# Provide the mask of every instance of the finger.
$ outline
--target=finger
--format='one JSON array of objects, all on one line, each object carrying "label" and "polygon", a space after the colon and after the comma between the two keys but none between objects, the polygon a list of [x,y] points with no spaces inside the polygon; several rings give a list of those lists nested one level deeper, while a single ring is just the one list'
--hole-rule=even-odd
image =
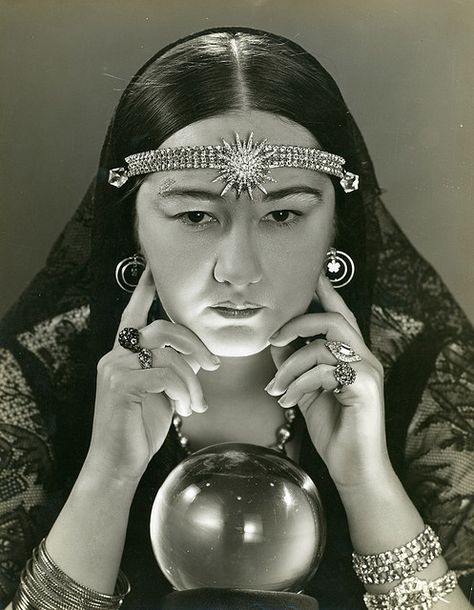
[{"label": "finger", "polygon": [[192,356],[188,355],[184,355],[182,354],[183,359],[187,362],[192,369],[195,374],[199,371],[201,367],[200,363],[195,360]]},{"label": "finger", "polygon": [[[372,368],[364,363],[351,363],[356,373],[356,377],[353,383],[341,386],[341,392],[334,395],[338,402],[346,407],[366,407],[371,404],[377,404],[380,391],[380,386]],[[305,373],[288,386],[286,393],[278,400],[279,404],[286,408],[294,406],[307,394],[313,391],[333,391],[340,386],[334,375],[335,367],[330,365],[320,364]]]},{"label": "finger", "polygon": [[175,350],[185,356],[190,356],[191,362],[197,363],[206,370],[214,371],[220,364],[220,359],[212,353],[196,334],[186,327],[166,320],[156,320],[141,330],[142,345],[151,348],[170,346]]},{"label": "finger", "polygon": [[338,387],[338,383],[334,376],[334,366],[323,364],[319,364],[302,375],[289,386],[286,392],[278,401],[280,405],[286,408],[294,406],[302,399],[304,395],[312,392],[325,390],[332,391]]},{"label": "finger", "polygon": [[269,338],[269,342],[273,345],[282,346],[287,344],[299,337],[312,337],[320,335],[325,335],[327,340],[333,340],[342,341],[350,344],[353,349],[362,356],[370,353],[361,336],[341,313],[334,313],[306,313],[292,319],[288,322],[276,333]]},{"label": "finger", "polygon": [[326,312],[332,312],[342,314],[352,327],[362,336],[360,329],[355,316],[346,304],[342,297],[335,289],[324,273],[321,273],[319,277],[316,292],[322,306]]},{"label": "finger", "polygon": [[189,389],[178,374],[171,367],[164,367],[139,370],[123,370],[114,372],[113,387],[115,392],[122,395],[126,395],[141,403],[145,395],[164,393],[171,400],[182,405],[189,405],[190,400],[189,395]]},{"label": "finger", "polygon": [[291,345],[285,345],[281,347],[276,347],[278,346],[271,345],[270,350],[273,361],[278,370],[284,361],[285,362],[290,355],[295,351],[294,347]]},{"label": "finger", "polygon": [[297,403],[303,415],[305,415],[307,411],[311,406],[316,399],[322,394],[322,390],[317,390],[312,392],[305,394],[303,396]]},{"label": "finger", "polygon": [[153,364],[155,368],[166,367],[171,367],[180,377],[185,383],[189,393],[190,399],[190,406],[193,411],[201,413],[206,411],[208,407],[205,402],[202,388],[198,378],[189,364],[184,360],[182,356],[173,349],[169,347],[166,347],[153,350]]},{"label": "finger", "polygon": [[122,314],[118,329],[115,338],[114,347],[118,346],[118,336],[121,330],[126,327],[134,327],[140,329],[146,325],[149,311],[155,295],[156,289],[149,265],[147,265],[140,278],[138,283],[131,296],[129,301]]},{"label": "finger", "polygon": [[[188,391],[188,398],[187,402],[191,405],[192,410],[198,412],[203,412],[207,410],[207,406],[204,400],[203,391],[199,380],[191,366],[186,361],[182,355],[169,346],[161,348],[157,348],[150,350],[152,355],[152,369],[157,369],[169,367],[181,378]],[[119,363],[120,369],[125,370],[138,370],[142,368],[137,354],[127,351],[120,358]]]},{"label": "finger", "polygon": [[189,400],[188,403],[176,400],[171,400],[170,398],[173,409],[173,412],[175,412],[181,416],[187,417],[191,415],[192,411]]},{"label": "finger", "polygon": [[315,340],[292,354],[281,364],[273,380],[265,389],[270,395],[275,396],[283,394],[291,383],[315,365],[324,363],[335,366],[338,363],[336,359],[325,346],[325,340]]}]

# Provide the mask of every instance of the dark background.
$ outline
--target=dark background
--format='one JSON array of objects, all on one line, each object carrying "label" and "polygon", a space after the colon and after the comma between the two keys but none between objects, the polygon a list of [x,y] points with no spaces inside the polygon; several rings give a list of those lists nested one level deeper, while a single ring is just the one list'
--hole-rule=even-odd
[{"label": "dark background", "polygon": [[137,0],[60,0],[0,0],[0,183],[2,198],[0,212],[2,290],[0,296],[0,314],[4,312],[43,264],[49,248],[81,198],[94,173],[106,127],[122,89],[136,69],[162,46],[190,32],[219,25],[248,25],[280,33],[296,41],[313,53],[336,79],[366,139],[382,186],[387,190],[384,201],[420,252],[434,265],[473,321],[474,317],[474,267],[472,260],[474,233],[473,179],[474,123],[474,2],[470,0],[322,0]]}]

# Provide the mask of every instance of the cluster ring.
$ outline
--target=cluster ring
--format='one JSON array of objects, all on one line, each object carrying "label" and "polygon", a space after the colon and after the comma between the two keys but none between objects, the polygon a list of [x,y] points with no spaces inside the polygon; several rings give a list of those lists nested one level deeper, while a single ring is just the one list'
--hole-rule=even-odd
[{"label": "cluster ring", "polygon": [[140,365],[142,369],[148,369],[152,368],[153,359],[153,355],[150,349],[146,348],[141,348],[137,355]]},{"label": "cluster ring", "polygon": [[334,390],[334,393],[338,393],[346,386],[351,384],[355,382],[357,374],[355,370],[351,367],[349,363],[345,362],[338,362],[334,369],[334,376],[339,386]]},{"label": "cluster ring", "polygon": [[135,353],[139,352],[143,348],[141,348],[139,340],[140,338],[138,329],[131,327],[126,327],[121,330],[118,336],[118,342],[122,347]]},{"label": "cluster ring", "polygon": [[142,369],[147,369],[152,368],[153,358],[152,351],[147,348],[143,348],[140,344],[139,338],[139,330],[133,327],[126,327],[121,330],[118,336],[118,343],[124,348],[137,354],[140,365]]}]

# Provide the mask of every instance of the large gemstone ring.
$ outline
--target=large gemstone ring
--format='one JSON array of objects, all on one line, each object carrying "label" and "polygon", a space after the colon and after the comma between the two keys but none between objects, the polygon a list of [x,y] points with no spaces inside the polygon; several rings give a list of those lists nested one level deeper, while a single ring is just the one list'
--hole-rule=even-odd
[{"label": "large gemstone ring", "polygon": [[350,345],[341,341],[326,341],[325,346],[338,361],[343,362],[354,362],[361,361],[361,357],[352,349]]}]

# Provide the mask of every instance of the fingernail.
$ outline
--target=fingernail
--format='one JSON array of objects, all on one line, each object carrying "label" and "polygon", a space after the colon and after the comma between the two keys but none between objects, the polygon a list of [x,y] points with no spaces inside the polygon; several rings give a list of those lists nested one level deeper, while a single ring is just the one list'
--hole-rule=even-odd
[{"label": "fingernail", "polygon": [[278,333],[269,338],[269,343],[278,347],[282,347],[288,344],[289,343],[288,339],[283,336],[279,333]]},{"label": "fingernail", "polygon": [[277,385],[276,378],[273,378],[265,388],[266,392],[273,396],[277,396],[283,394],[286,390],[286,388],[282,390],[276,390],[275,387]]},{"label": "fingernail", "polygon": [[275,384],[275,378],[272,378],[271,380],[264,389],[266,392],[270,392],[273,388]]},{"label": "fingernail", "polygon": [[283,407],[288,408],[286,407],[291,407],[296,405],[296,402],[290,398],[285,394],[285,395],[280,398],[277,402]]},{"label": "fingernail", "polygon": [[206,370],[212,371],[216,371],[220,366],[220,364],[210,362],[204,366],[202,367]]},{"label": "fingernail", "polygon": [[269,341],[273,341],[272,340],[277,338],[280,333],[280,331],[276,331],[276,332],[272,334],[269,338]]},{"label": "fingernail", "polygon": [[275,381],[268,390],[265,390],[272,396],[278,396],[283,394],[286,392],[286,388],[282,390],[279,390],[274,387],[277,385]]},{"label": "fingernail", "polygon": [[212,355],[211,358],[212,362],[216,365],[220,365],[221,363],[221,361],[219,357],[215,355]]}]

